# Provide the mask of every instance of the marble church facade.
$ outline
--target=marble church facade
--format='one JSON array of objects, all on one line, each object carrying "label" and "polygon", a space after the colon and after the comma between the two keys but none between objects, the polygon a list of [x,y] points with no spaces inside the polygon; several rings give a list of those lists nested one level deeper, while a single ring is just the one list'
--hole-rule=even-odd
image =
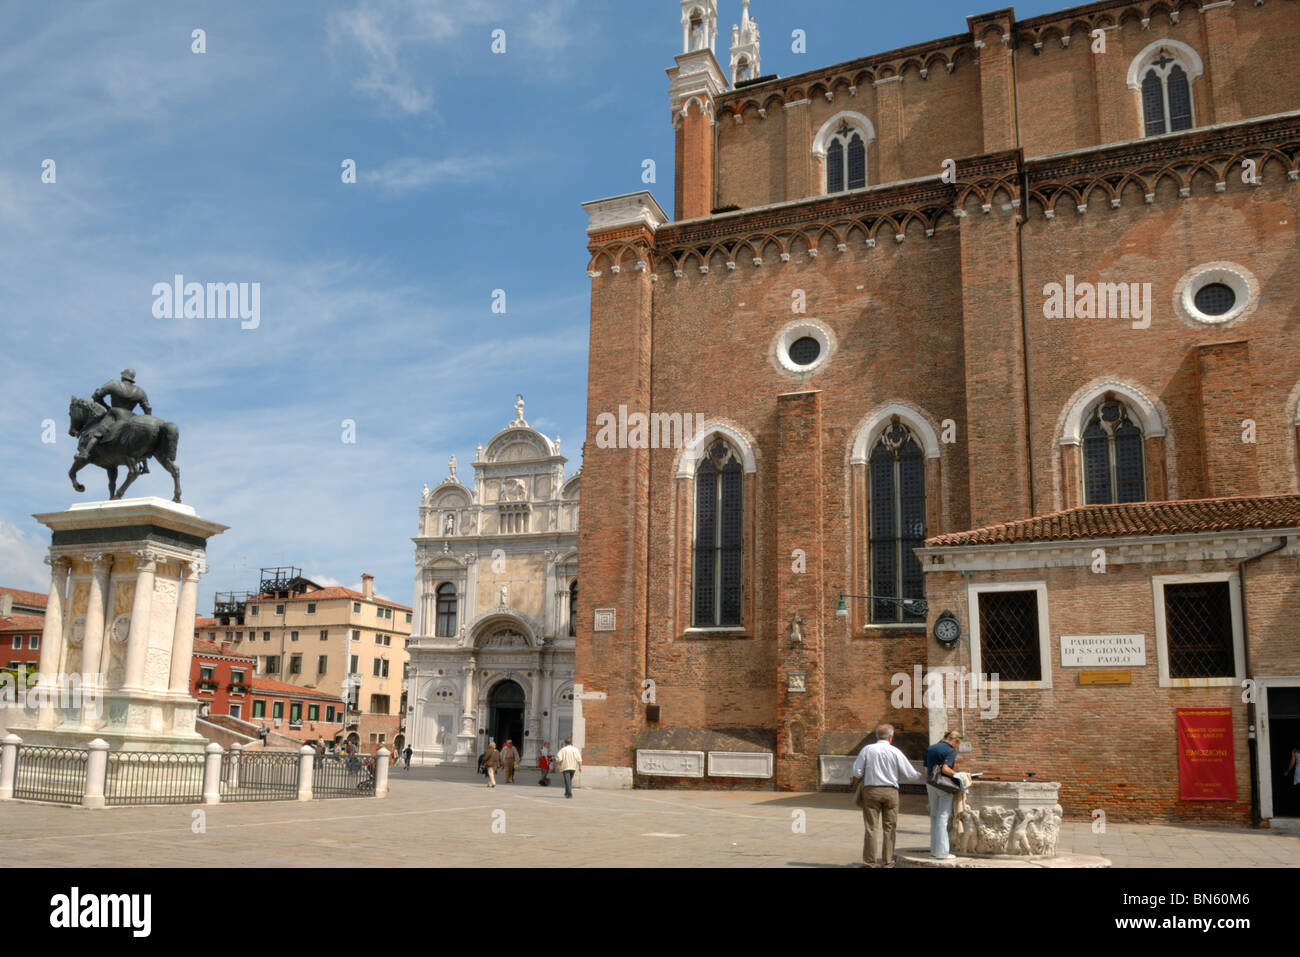
[{"label": "marble church facade", "polygon": [[578,474],[566,478],[559,437],[552,439],[527,424],[520,396],[513,421],[476,450],[471,484],[463,484],[453,455],[447,476],[435,488],[424,488],[419,511],[408,695],[410,741],[414,764],[474,764],[491,737],[500,747],[508,737],[519,747],[525,767],[534,766],[541,742],[548,739],[554,748],[572,730],[574,661],[573,612],[577,591]]}]

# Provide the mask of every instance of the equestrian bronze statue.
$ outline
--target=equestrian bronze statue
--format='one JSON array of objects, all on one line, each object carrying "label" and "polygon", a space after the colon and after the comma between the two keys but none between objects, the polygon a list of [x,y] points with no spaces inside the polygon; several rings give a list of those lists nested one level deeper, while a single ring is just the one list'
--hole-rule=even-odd
[{"label": "equestrian bronze statue", "polygon": [[[148,473],[147,460],[152,456],[174,479],[173,502],[181,502],[179,470],[174,461],[179,441],[179,429],[176,424],[154,417],[146,394],[135,382],[135,370],[125,369],[118,380],[112,380],[96,390],[90,399],[72,396],[69,409],[70,435],[79,441],[69,477],[76,492],[84,492],[86,488],[75,479],[78,472],[89,463],[107,470],[110,499],[120,499],[139,475]],[[128,474],[121,488],[117,488],[118,467],[126,467]],[[138,404],[143,414],[133,412]]]}]

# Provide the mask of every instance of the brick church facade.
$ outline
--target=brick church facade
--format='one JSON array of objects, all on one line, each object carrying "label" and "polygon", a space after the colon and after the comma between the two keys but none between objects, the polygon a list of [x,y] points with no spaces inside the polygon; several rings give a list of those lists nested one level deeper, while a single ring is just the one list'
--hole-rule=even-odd
[{"label": "brick church facade", "polygon": [[[1300,255],[1300,1],[1101,2],[1019,21],[1009,8],[970,18],[959,34],[787,77],[761,75],[758,28],[745,1],[725,73],[716,56],[716,0],[682,0],[682,53],[668,72],[677,153],[673,218],[646,192],[589,202],[590,364],[580,543],[584,582],[577,617],[575,728],[594,784],[812,789],[845,782],[845,762],[878,721],[892,721],[913,758],[946,727],[965,727],[967,768],[1060,781],[1067,814],[1239,822],[1252,816],[1300,816],[1279,763],[1300,740]],[[1195,798],[1178,723],[1195,710],[1221,713],[1232,729],[1217,784]],[[954,693],[937,700],[907,693],[915,673],[959,675]],[[997,673],[995,709],[959,689]]]}]

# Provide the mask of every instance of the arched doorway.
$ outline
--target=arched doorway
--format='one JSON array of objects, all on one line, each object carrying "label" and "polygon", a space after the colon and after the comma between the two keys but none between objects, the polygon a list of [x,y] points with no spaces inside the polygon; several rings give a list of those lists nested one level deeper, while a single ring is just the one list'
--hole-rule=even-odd
[{"label": "arched doorway", "polygon": [[525,696],[523,688],[513,680],[503,680],[491,690],[488,700],[488,727],[490,738],[497,743],[498,748],[503,747],[506,740],[512,740],[517,750],[522,754],[524,742],[524,712]]}]

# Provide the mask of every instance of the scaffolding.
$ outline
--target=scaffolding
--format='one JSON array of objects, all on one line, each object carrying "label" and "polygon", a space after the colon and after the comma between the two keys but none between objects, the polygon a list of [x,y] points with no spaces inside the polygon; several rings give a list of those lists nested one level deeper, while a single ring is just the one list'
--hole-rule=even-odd
[{"label": "scaffolding", "polygon": [[306,593],[314,584],[303,577],[301,568],[292,566],[277,566],[260,568],[260,587],[259,594],[264,597],[287,598]]}]

